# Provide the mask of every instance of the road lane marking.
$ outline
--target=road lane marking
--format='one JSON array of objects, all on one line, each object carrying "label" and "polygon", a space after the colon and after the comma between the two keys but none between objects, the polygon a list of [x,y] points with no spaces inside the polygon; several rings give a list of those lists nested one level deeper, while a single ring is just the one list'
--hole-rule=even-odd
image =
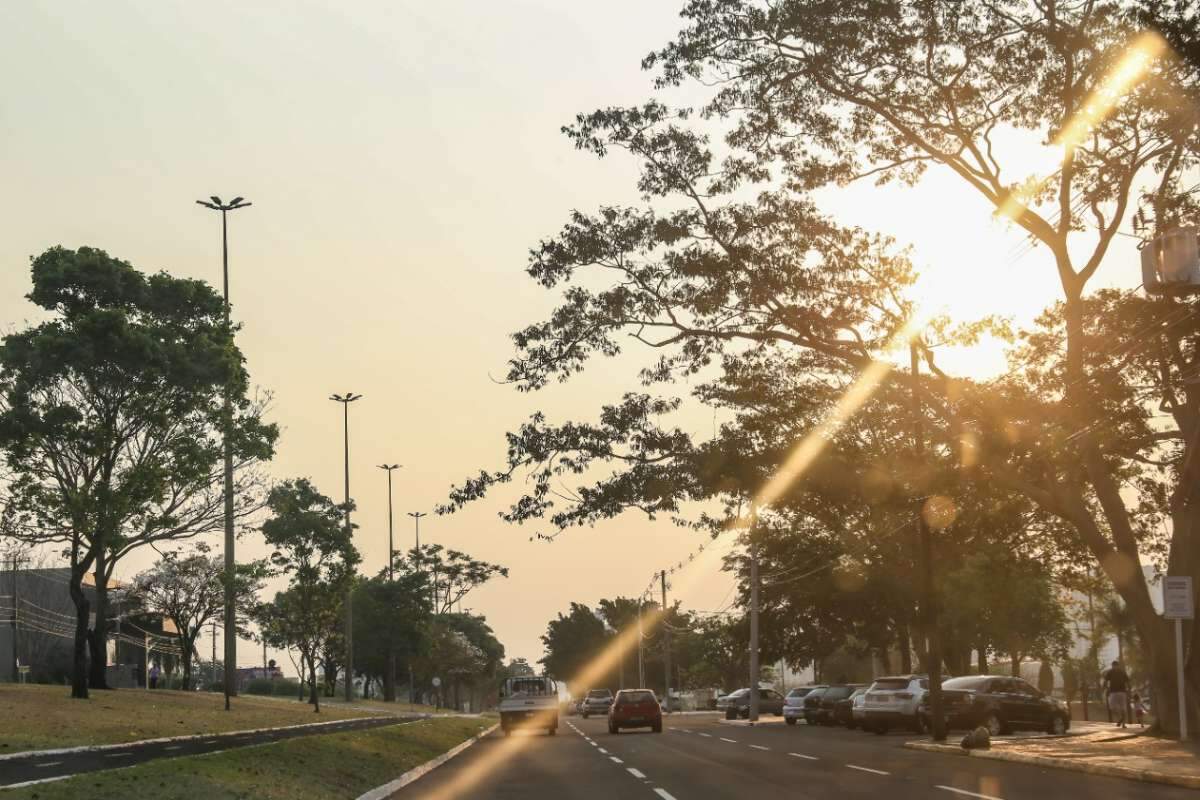
[{"label": "road lane marking", "polygon": [[700,732],[699,735],[706,738],[712,738],[711,734]]},{"label": "road lane marking", "polygon": [[51,762],[46,762],[33,765],[38,768],[46,768],[60,765],[65,762],[59,761],[55,761]]},{"label": "road lane marking", "polygon": [[126,757],[134,755],[134,753],[130,752],[119,752],[115,753],[108,753],[103,757],[109,758]]},{"label": "road lane marking", "polygon": [[856,770],[885,776],[890,774],[889,772],[850,764],[846,764],[847,767]]},{"label": "road lane marking", "polygon": [[619,764],[623,764],[624,762],[619,758],[614,756],[610,756],[610,760],[611,760],[615,763]]},{"label": "road lane marking", "polygon": [[820,759],[816,757],[809,755],[791,752],[787,755],[803,759],[815,761]]},{"label": "road lane marking", "polygon": [[608,754],[608,751],[604,748],[600,747],[602,748],[599,748],[599,752],[604,754]]},{"label": "road lane marking", "polygon": [[181,749],[182,745],[171,745],[164,748],[165,750],[170,751]]},{"label": "road lane marking", "polygon": [[756,749],[767,751],[769,750],[769,747],[759,745],[751,744],[750,747]]},{"label": "road lane marking", "polygon": [[949,786],[941,785],[936,785],[935,788],[970,797],[979,798],[982,800],[1001,800],[1003,799],[992,795],[988,795],[969,791]]},{"label": "road lane marking", "polygon": [[664,789],[656,787],[654,791],[658,795],[665,800],[676,800],[673,796]]},{"label": "road lane marking", "polygon": [[594,742],[596,741],[589,740],[589,743],[594,747],[599,747],[598,743]]},{"label": "road lane marking", "polygon": [[646,779],[646,775],[635,768],[629,767],[628,766],[627,771],[635,777],[641,779]]},{"label": "road lane marking", "polygon": [[723,737],[720,737],[720,740],[725,742],[732,743],[737,743],[737,741]]}]

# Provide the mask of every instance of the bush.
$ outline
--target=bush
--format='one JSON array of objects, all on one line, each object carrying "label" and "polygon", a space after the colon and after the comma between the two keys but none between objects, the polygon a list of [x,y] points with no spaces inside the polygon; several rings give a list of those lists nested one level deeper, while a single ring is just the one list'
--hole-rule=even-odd
[{"label": "bush", "polygon": [[264,678],[256,678],[249,681],[244,690],[244,694],[259,695],[273,695],[273,689],[272,680]]},{"label": "bush", "polygon": [[281,679],[273,681],[274,694],[277,696],[298,697],[299,693],[299,684],[297,680],[293,679]]}]

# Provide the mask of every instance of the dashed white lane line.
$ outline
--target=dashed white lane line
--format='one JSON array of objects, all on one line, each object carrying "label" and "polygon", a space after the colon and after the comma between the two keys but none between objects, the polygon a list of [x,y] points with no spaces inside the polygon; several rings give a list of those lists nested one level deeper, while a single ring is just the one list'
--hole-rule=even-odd
[{"label": "dashed white lane line", "polygon": [[609,751],[602,747],[598,748],[599,753],[605,754],[607,755]]},{"label": "dashed white lane line", "polygon": [[847,767],[856,770],[879,775],[890,775],[889,772],[856,765],[850,764],[846,764]]},{"label": "dashed white lane line", "polygon": [[769,751],[769,747],[759,745],[751,744],[750,747],[756,749],[765,751]]},{"label": "dashed white lane line", "polygon": [[610,756],[610,760],[618,764],[623,764],[624,762],[619,758],[614,756]]},{"label": "dashed white lane line", "polygon": [[936,785],[935,788],[944,790],[961,795],[976,798],[983,800],[1003,800],[995,796],[978,793],[965,790],[949,786],[941,785]]},{"label": "dashed white lane line", "polygon": [[642,780],[646,779],[646,775],[640,771],[635,768],[631,767],[627,767],[627,771],[635,777]]},{"label": "dashed white lane line", "polygon": [[723,737],[720,737],[720,740],[729,743],[737,743],[737,740],[734,740]]},{"label": "dashed white lane line", "polygon": [[599,747],[598,743],[592,740],[588,740],[590,744],[594,747]]},{"label": "dashed white lane line", "polygon": [[699,731],[699,735],[706,738],[712,738],[711,734],[700,732]]},{"label": "dashed white lane line", "polygon": [[653,791],[665,800],[676,800],[673,796],[664,789],[657,787]]},{"label": "dashed white lane line", "polygon": [[64,761],[55,761],[51,762],[46,762],[33,765],[38,768],[46,768],[61,765]]},{"label": "dashed white lane line", "polygon": [[820,759],[816,757],[809,755],[791,752],[787,755],[794,757],[802,759],[815,761]]},{"label": "dashed white lane line", "polygon": [[104,758],[110,758],[127,757],[135,755],[131,752],[117,752],[115,753],[111,753],[105,754]]}]

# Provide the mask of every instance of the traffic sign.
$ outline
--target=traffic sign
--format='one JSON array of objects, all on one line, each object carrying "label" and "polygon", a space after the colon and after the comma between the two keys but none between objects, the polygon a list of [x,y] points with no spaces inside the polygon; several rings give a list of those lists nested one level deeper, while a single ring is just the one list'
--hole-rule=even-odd
[{"label": "traffic sign", "polygon": [[1187,620],[1193,619],[1194,615],[1192,576],[1172,576],[1164,578],[1163,589],[1164,617],[1168,619]]},{"label": "traffic sign", "polygon": [[431,684],[436,688],[440,687],[442,683],[440,677],[434,677],[432,679]]}]

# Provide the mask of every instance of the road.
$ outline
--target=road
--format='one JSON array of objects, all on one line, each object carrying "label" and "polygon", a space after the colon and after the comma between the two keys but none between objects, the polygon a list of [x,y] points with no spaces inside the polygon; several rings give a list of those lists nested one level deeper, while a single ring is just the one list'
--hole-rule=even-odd
[{"label": "road", "polygon": [[898,733],[882,737],[841,729],[769,723],[753,727],[723,724],[714,715],[668,717],[661,735],[633,730],[610,736],[603,719],[565,718],[557,737],[538,732],[517,732],[507,739],[495,732],[453,760],[393,795],[394,800],[486,800],[522,798],[597,800],[743,800],[748,797],[766,797],[965,800],[969,799],[1032,800],[1075,798],[1194,800],[1197,795],[1191,790],[1031,766],[907,750],[900,745],[912,736]]},{"label": "road", "polygon": [[164,741],[111,747],[100,750],[83,750],[66,753],[40,753],[33,751],[27,756],[15,756],[0,760],[0,788],[97,771],[129,766],[160,758],[198,755],[300,737],[366,729],[415,721],[415,718],[389,717],[385,718],[351,719],[333,722],[327,725],[291,727],[262,732],[222,733],[175,741]]}]

